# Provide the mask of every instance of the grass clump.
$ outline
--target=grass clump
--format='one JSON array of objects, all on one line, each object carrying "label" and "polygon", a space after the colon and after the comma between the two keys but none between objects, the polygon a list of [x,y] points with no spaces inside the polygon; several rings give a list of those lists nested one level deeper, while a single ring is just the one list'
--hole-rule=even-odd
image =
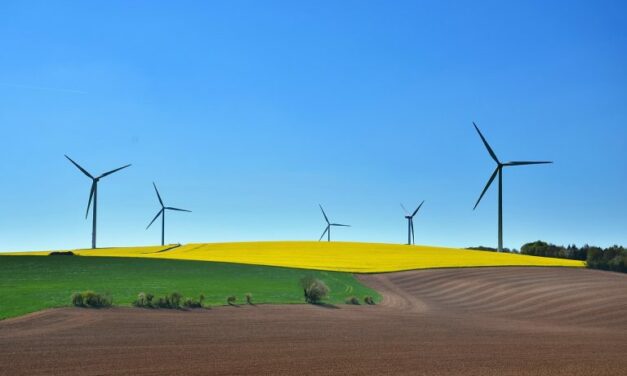
[{"label": "grass clump", "polygon": [[227,304],[233,306],[235,306],[236,300],[236,296],[230,296],[228,297],[227,298]]},{"label": "grass clump", "polygon": [[72,294],[71,298],[71,302],[73,306],[80,307],[97,308],[110,307],[112,304],[112,298],[109,296],[97,293],[93,291],[83,291],[85,292],[76,293]]},{"label": "grass clump", "polygon": [[253,297],[251,293],[246,293],[245,295],[246,303],[250,305],[254,305],[253,301]]},{"label": "grass clump", "polygon": [[374,300],[371,296],[368,296],[364,297],[364,303],[368,305],[374,305],[376,304]]},{"label": "grass clump", "polygon": [[347,297],[345,301],[346,304],[355,305],[360,305],[359,299],[358,298],[354,296],[349,296],[351,297]]},{"label": "grass clump", "polygon": [[328,287],[323,281],[318,279],[311,276],[306,276],[300,279],[300,283],[304,293],[304,297],[306,302],[312,304],[318,304],[327,296],[330,291]]}]

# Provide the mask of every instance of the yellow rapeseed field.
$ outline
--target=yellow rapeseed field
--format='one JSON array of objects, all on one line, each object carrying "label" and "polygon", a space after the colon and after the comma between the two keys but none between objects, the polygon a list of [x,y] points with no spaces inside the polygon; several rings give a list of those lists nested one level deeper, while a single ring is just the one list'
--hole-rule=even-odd
[{"label": "yellow rapeseed field", "polygon": [[[553,266],[584,267],[582,261],[511,254],[427,246],[413,246],[390,244],[346,242],[278,241],[270,242],[243,242],[221,243],[189,244],[167,250],[172,246],[90,249],[73,251],[77,254],[85,256],[144,257],[152,258],[209,261],[276,266],[309,269],[363,273],[388,272],[414,269],[495,266]],[[24,252],[19,254],[32,254],[45,255],[49,252]]]}]

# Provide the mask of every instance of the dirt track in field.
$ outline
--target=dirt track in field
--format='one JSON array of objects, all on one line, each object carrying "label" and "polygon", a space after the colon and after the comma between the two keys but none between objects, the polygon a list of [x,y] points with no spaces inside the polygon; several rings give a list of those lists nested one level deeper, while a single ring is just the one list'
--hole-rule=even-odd
[{"label": "dirt track in field", "polygon": [[552,268],[475,268],[418,271],[362,276],[361,280],[383,293],[384,301],[377,306],[326,308],[303,305],[286,306],[228,307],[187,312],[122,308],[98,310],[74,309],[50,310],[0,322],[0,375],[97,375],[322,374],[491,375],[627,375],[627,275],[580,269]]}]

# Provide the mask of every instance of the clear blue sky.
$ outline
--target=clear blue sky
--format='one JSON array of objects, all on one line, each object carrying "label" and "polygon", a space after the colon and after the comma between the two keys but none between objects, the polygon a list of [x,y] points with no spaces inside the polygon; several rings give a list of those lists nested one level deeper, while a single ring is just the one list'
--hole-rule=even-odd
[{"label": "clear blue sky", "polygon": [[449,246],[496,245],[497,193],[494,185],[475,212],[471,208],[495,167],[470,123],[475,120],[502,160],[553,159],[554,165],[510,168],[504,174],[505,246],[519,248],[524,242],[542,239],[557,243],[627,244],[627,6],[624,1],[503,2],[271,1],[183,2],[53,2],[5,1],[0,4],[0,120],[2,147],[0,153],[0,251],[88,247],[90,243],[90,221],[83,218],[91,183],[62,156],[66,153],[95,174],[132,162],[132,167],[102,180],[99,190],[99,246],[157,244],[160,226],[144,229],[159,207],[150,183],[156,181],[167,204],[190,209],[193,213],[171,213],[167,219],[166,242],[209,242],[247,240],[318,239],[324,227],[317,203],[322,203],[333,220],[354,225],[334,232],[335,240],[403,242],[407,233],[399,201],[410,207],[427,200],[415,222],[417,243]]}]

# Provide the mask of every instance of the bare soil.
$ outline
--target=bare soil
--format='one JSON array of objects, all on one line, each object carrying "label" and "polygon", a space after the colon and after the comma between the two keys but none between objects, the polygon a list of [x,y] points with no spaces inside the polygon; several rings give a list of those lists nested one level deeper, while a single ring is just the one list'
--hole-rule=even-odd
[{"label": "bare soil", "polygon": [[627,375],[627,275],[589,270],[561,268],[511,268],[442,269],[360,276],[361,281],[381,291],[384,297],[381,305],[325,307],[306,305],[265,305],[215,308],[210,310],[179,311],[120,308],[98,310],[70,308],[49,310],[0,322],[0,375],[168,375],[295,374],[502,375]]}]

